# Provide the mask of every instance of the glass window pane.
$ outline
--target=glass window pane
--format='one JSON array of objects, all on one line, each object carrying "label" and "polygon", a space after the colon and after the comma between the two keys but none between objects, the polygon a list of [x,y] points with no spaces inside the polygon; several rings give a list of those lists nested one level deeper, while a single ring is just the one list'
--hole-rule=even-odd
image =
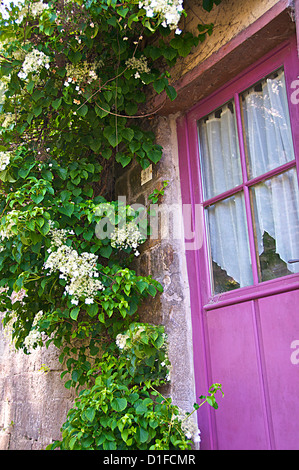
[{"label": "glass window pane", "polygon": [[204,198],[207,199],[211,198],[237,186],[242,183],[242,176],[238,142],[235,118],[235,111],[233,102],[229,102],[216,111],[201,119],[199,123],[199,134],[201,163],[204,191]]},{"label": "glass window pane", "polygon": [[283,70],[279,70],[261,81],[241,95],[241,100],[243,113],[245,132],[245,141],[247,152],[248,162],[249,178],[253,178],[261,175],[294,159],[294,154],[289,114],[284,74]]},{"label": "glass window pane", "polygon": [[231,290],[240,287],[251,285],[253,281],[251,262],[250,256],[247,225],[244,197],[243,193],[237,193],[236,195],[216,203],[206,209],[207,223],[209,230],[209,236],[212,264],[214,293],[219,293]]},{"label": "glass window pane", "polygon": [[291,264],[287,262],[292,259],[299,259],[299,195],[296,168],[290,170],[265,181],[257,185],[252,188],[252,196],[255,219],[256,241],[260,267],[261,280],[264,281],[295,273],[299,273],[299,263]]}]

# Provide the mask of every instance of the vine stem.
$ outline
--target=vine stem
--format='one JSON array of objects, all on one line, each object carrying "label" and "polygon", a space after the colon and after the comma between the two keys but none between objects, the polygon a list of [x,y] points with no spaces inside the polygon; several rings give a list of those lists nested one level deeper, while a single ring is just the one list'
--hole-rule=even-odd
[{"label": "vine stem", "polygon": [[158,108],[151,112],[146,114],[136,115],[128,116],[130,115],[123,115],[115,113],[112,112],[105,109],[98,105],[98,103],[95,103],[96,105],[97,106],[103,111],[114,116],[126,118],[131,119],[138,119],[151,116],[155,114],[161,109],[164,107],[166,100],[165,98],[163,102]]}]

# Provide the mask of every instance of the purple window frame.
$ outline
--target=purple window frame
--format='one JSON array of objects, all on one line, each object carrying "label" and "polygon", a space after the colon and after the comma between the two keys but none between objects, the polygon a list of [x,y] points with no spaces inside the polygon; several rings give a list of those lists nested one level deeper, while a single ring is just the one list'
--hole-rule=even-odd
[{"label": "purple window frame", "polygon": [[[283,67],[285,75],[286,88],[294,148],[295,160],[266,173],[268,178],[283,170],[297,166],[297,179],[299,171],[299,104],[291,103],[292,82],[298,80],[299,74],[299,63],[297,51],[296,36],[293,36],[249,67],[232,80],[194,106],[188,113],[177,120],[177,126],[179,161],[181,185],[182,203],[192,206],[193,227],[196,227],[195,220],[195,208],[204,202],[200,163],[198,128],[198,121],[205,116],[233,98],[235,102],[237,127],[240,146],[243,183],[238,187],[221,194],[219,198],[228,197],[243,189],[245,200],[248,227],[252,227],[252,218],[249,197],[249,187],[265,179],[265,174],[255,178],[248,182],[244,177],[246,173],[244,166],[245,158],[239,96],[242,92],[279,68]],[[193,344],[196,390],[200,394],[209,387],[208,358],[206,331],[205,326],[205,316],[209,310],[288,291],[299,289],[299,274],[292,274],[284,277],[262,282],[257,279],[256,253],[253,233],[249,230],[249,242],[254,275],[254,285],[244,287],[212,297],[209,264],[210,254],[208,248],[206,225],[203,217],[203,234],[195,233],[198,249],[192,250],[186,249],[186,258],[190,292],[191,314],[193,334]],[[200,418],[201,428],[207,432],[212,429],[213,414],[209,411],[201,411]],[[209,203],[219,200],[217,196],[208,200]],[[213,447],[213,432],[208,447]]]},{"label": "purple window frame", "polygon": [[[257,287],[266,286],[287,280],[299,275],[293,274],[285,277],[259,283],[254,236],[250,228],[252,224],[252,219],[249,195],[249,188],[256,184],[281,172],[294,167],[299,167],[299,124],[299,105],[292,104],[290,97],[293,91],[290,84],[297,79],[299,70],[295,36],[264,57],[257,63],[247,69],[219,90],[208,97],[191,109],[187,115],[178,120],[177,126],[178,132],[180,174],[181,178],[182,200],[183,204],[190,204],[194,207],[199,204],[209,205],[223,199],[231,196],[243,190],[244,194],[249,234],[249,241],[251,257],[253,265],[253,285],[237,289],[237,290],[220,294],[221,298],[234,298],[245,290],[252,290]],[[239,96],[244,91],[280,67],[284,68],[286,87],[294,148],[295,159],[260,176],[247,180],[246,162]],[[236,109],[236,119],[240,150],[241,163],[243,178],[243,183],[238,186],[207,200],[204,200],[201,176],[198,131],[198,121],[233,98]],[[200,251],[204,250],[206,265],[204,269],[200,268],[199,276],[207,293],[211,293],[210,275],[206,267],[209,256],[207,246],[206,231],[204,226],[204,234],[196,234],[204,240]],[[204,305],[213,300],[211,295],[204,295]],[[194,258],[195,253],[186,251],[188,257]],[[200,247],[200,239],[197,243]],[[219,301],[219,295],[216,296]]]}]

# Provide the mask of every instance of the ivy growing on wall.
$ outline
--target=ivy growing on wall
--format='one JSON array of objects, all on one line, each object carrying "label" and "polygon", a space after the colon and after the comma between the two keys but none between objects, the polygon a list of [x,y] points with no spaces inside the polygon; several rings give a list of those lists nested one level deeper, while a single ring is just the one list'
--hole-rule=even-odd
[{"label": "ivy growing on wall", "polygon": [[[146,228],[137,223],[138,214],[132,208],[104,198],[101,192],[101,173],[106,163],[115,161],[125,167],[134,159],[144,168],[161,160],[162,148],[155,143],[154,133],[142,129],[142,118],[151,113],[143,111],[147,97],[165,92],[168,99],[175,100],[176,92],[170,83],[170,70],[180,56],[184,57],[212,31],[213,25],[198,25],[198,36],[179,30],[179,20],[184,13],[182,0],[131,1],[103,0],[51,0],[47,3],[26,0],[12,5],[0,16],[0,237],[1,309],[6,333],[10,333],[15,347],[29,354],[36,348],[53,344],[61,350],[59,359],[66,369],[61,374],[67,388],[75,387],[80,393],[62,428],[62,440],[49,447],[67,449],[187,449],[199,439],[199,431],[191,418],[156,389],[170,379],[167,337],[162,326],[139,323],[139,313],[144,299],[162,292],[162,286],[150,276],[137,276],[130,266],[146,236]],[[206,402],[217,409],[215,394],[222,386],[214,384],[193,411]],[[219,0],[203,1],[203,7],[209,11]],[[110,233],[98,229],[103,221],[110,221]]]}]

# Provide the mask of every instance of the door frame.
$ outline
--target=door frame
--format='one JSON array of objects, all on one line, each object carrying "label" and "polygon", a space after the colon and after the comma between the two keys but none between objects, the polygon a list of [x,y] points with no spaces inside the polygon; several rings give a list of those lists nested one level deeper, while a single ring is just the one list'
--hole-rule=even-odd
[{"label": "door frame", "polygon": [[[299,104],[295,105],[290,102],[291,85],[299,76],[299,63],[296,45],[296,36],[294,35],[222,87],[196,105],[185,115],[178,118],[177,123],[178,145],[182,200],[183,205],[191,205],[192,226],[196,228],[196,209],[203,200],[200,165],[197,122],[201,118],[211,112],[223,103],[280,67],[284,66],[296,165],[298,179],[299,157],[299,125]],[[207,312],[214,309],[297,289],[299,289],[299,275],[295,274],[242,288],[213,297],[207,295],[211,290],[208,263],[209,255],[203,216],[203,233],[195,233],[197,249],[188,249],[188,240],[185,240],[186,248],[186,258],[190,292],[191,312],[193,335],[193,345],[196,393],[197,398],[206,392],[211,384],[211,366],[209,356],[209,343],[207,335],[206,318]],[[208,407],[202,407],[198,414],[199,426],[202,431],[202,449],[217,449],[217,437],[215,425],[215,411]],[[216,379],[221,383],[221,377]]]}]

